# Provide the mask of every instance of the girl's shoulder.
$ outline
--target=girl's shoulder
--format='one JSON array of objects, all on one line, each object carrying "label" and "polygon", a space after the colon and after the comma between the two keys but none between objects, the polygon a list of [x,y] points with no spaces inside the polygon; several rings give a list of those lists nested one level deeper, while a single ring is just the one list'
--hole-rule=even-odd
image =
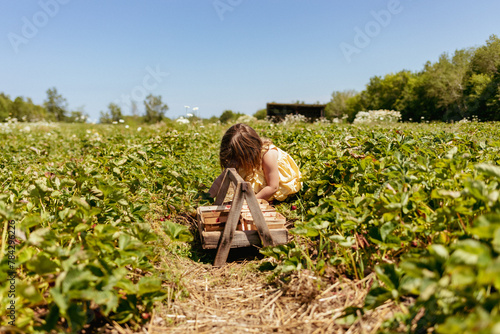
[{"label": "girl's shoulder", "polygon": [[271,150],[274,150],[279,151],[278,147],[275,146],[272,142],[268,141],[266,142],[264,142],[262,148],[262,153],[264,154]]}]

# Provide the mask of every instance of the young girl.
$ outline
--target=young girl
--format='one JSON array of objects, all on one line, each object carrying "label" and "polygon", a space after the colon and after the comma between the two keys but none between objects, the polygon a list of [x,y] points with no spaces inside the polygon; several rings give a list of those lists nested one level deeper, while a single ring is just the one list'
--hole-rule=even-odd
[{"label": "young girl", "polygon": [[[257,199],[273,200],[274,199],[281,201],[285,199],[289,195],[299,191],[302,185],[300,180],[301,176],[300,172],[296,164],[290,155],[273,145],[269,139],[262,140],[253,128],[247,125],[241,123],[232,126],[227,130],[222,139],[220,149],[220,164],[222,169],[229,168],[235,168],[243,179],[251,184],[256,195]],[[214,182],[209,191],[210,196],[215,197],[220,187],[224,173],[222,173]]]}]

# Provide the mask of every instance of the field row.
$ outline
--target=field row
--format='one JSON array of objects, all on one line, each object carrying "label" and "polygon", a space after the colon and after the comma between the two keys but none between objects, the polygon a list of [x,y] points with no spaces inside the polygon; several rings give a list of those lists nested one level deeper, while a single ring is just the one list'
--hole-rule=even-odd
[{"label": "field row", "polygon": [[[428,124],[398,124],[391,126],[342,126],[327,124],[294,124],[285,126],[260,122],[252,124],[258,132],[292,155],[303,173],[304,189],[295,196],[275,206],[294,224],[294,243],[261,250],[268,257],[261,266],[285,283],[290,273],[307,267],[319,275],[360,279],[370,272],[376,271],[381,284],[373,287],[365,306],[345,311],[347,320],[392,298],[401,303],[411,297],[415,302],[409,311],[386,328],[397,328],[402,324],[427,328],[440,324],[438,331],[451,333],[475,328],[479,316],[486,332],[497,323],[499,275],[500,215],[499,191],[500,187],[500,131],[494,123]],[[205,258],[187,226],[174,223],[193,213],[196,207],[210,203],[207,192],[212,181],[219,172],[218,161],[219,141],[225,129],[222,125],[191,125],[132,127],[105,125],[38,124],[29,126],[13,125],[0,133],[3,150],[0,162],[0,215],[3,228],[0,297],[3,305],[15,304],[15,325],[29,332],[70,329],[76,331],[90,323],[113,320],[136,328],[148,319],[155,302],[173,298],[172,289],[183,290],[158,270],[161,248],[197,260]],[[8,253],[8,222],[14,222],[17,228],[13,253]],[[9,293],[9,268],[15,261],[15,296]],[[11,319],[3,307],[0,315],[6,324]],[[467,317],[468,321],[457,323],[457,317]]]}]

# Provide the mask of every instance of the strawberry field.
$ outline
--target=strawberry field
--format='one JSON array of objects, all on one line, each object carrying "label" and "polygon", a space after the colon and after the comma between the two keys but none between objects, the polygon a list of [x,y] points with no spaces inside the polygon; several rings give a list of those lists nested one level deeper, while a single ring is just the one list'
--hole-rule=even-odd
[{"label": "strawberry field", "polygon": [[[262,256],[250,259],[252,270],[266,276],[268,282],[285,288],[294,284],[294,275],[304,270],[318,277],[322,290],[342,279],[365,282],[369,275],[369,291],[362,303],[346,308],[333,319],[345,329],[375,308],[390,302],[400,309],[376,328],[377,332],[500,333],[500,127],[495,123],[464,122],[452,124],[433,123],[411,124],[406,123],[351,125],[316,123],[274,124],[261,121],[250,125],[295,158],[303,174],[303,188],[298,194],[274,206],[289,220],[292,239],[288,244],[259,250]],[[0,224],[2,229],[0,273],[1,325],[13,325],[27,332],[77,332],[115,323],[136,332],[147,327],[159,307],[190,298],[189,291],[184,288],[179,262],[211,263],[215,255],[201,250],[193,219],[195,208],[212,202],[207,193],[212,181],[220,172],[218,165],[219,141],[227,126],[216,124],[175,124],[135,127],[122,125],[48,124],[7,124],[0,126]]]}]

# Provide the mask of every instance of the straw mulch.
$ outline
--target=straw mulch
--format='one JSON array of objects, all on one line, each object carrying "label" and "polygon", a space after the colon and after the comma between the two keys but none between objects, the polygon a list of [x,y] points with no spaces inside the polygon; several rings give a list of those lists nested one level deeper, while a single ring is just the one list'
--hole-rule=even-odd
[{"label": "straw mulch", "polygon": [[364,315],[350,325],[343,325],[339,323],[344,308],[348,306],[361,306],[375,276],[371,274],[364,279],[356,282],[345,279],[326,284],[307,271],[302,271],[292,277],[288,284],[270,284],[265,282],[265,275],[256,270],[248,270],[248,263],[231,263],[222,268],[215,268],[205,264],[193,263],[184,276],[183,282],[190,296],[173,302],[167,301],[157,307],[150,322],[142,331],[150,333],[305,333],[376,333],[384,321],[394,313],[400,311],[399,307],[392,303],[387,303]]}]

